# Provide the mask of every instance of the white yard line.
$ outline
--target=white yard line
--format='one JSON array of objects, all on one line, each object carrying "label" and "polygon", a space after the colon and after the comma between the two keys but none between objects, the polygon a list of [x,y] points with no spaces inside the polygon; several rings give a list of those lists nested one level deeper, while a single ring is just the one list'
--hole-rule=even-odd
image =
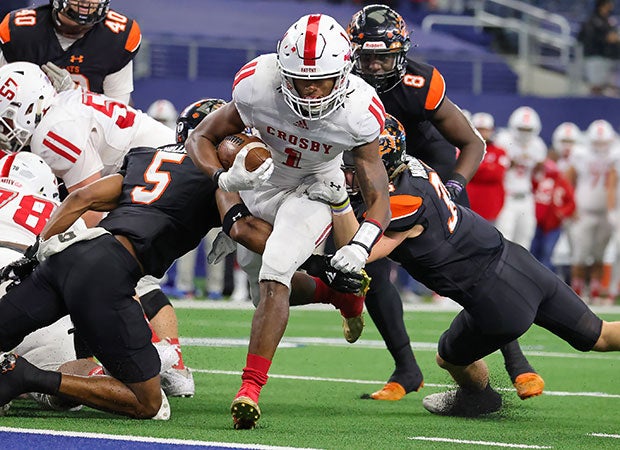
[{"label": "white yard line", "polygon": [[532,445],[511,443],[507,443],[488,441],[478,441],[470,440],[454,439],[437,437],[415,436],[414,437],[410,437],[407,439],[414,440],[425,441],[450,443],[457,444],[471,444],[484,446],[503,447],[511,448],[530,449],[550,449],[554,447],[548,446]]},{"label": "white yard line", "polygon": [[589,433],[588,436],[594,437],[611,438],[616,439],[620,439],[620,434],[614,434],[596,433]]}]

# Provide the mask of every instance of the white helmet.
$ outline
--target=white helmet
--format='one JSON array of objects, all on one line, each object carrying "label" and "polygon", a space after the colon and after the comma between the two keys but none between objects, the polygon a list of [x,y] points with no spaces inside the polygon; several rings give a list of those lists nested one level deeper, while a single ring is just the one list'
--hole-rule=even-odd
[{"label": "white helmet", "polygon": [[491,114],[484,112],[479,112],[472,115],[471,120],[474,127],[478,129],[484,129],[493,130],[495,125],[494,124],[494,118]]},{"label": "white helmet", "polygon": [[159,99],[152,103],[149,107],[146,113],[151,117],[160,122],[161,122],[170,128],[175,129],[176,127],[176,122],[178,115],[178,113],[174,105],[169,100],[165,99]]},{"label": "white helmet", "polygon": [[18,151],[30,143],[30,139],[42,117],[51,104],[56,93],[50,81],[43,71],[37,65],[26,62],[14,62],[0,68],[0,134],[3,134],[10,143],[10,148],[4,149],[13,152]]},{"label": "white helmet", "polygon": [[12,153],[0,159],[0,178],[8,178],[18,182],[35,192],[51,200],[58,200],[59,196],[57,180],[50,167],[46,164],[42,158],[32,153],[26,152]]},{"label": "white helmet", "polygon": [[535,110],[527,106],[522,106],[513,111],[509,118],[508,127],[514,135],[517,142],[521,144],[527,144],[529,140],[536,136],[538,136],[542,128],[539,116]]},{"label": "white helmet", "polygon": [[572,122],[562,122],[554,131],[552,137],[552,148],[566,156],[579,141],[581,136],[581,131],[577,125]]},{"label": "white helmet", "polygon": [[600,119],[592,122],[588,127],[586,134],[592,150],[598,154],[607,154],[609,151],[616,138],[616,134],[611,124],[605,120]]},{"label": "white helmet", "polygon": [[[278,44],[278,65],[282,79],[281,84],[285,102],[297,115],[305,119],[314,120],[326,117],[337,109],[344,102],[348,81],[348,76],[352,68],[351,55],[351,45],[346,32],[331,16],[315,14],[304,16],[292,25]],[[303,98],[297,91],[293,83],[293,79],[313,80],[335,78],[335,84],[330,94],[322,98]]]}]

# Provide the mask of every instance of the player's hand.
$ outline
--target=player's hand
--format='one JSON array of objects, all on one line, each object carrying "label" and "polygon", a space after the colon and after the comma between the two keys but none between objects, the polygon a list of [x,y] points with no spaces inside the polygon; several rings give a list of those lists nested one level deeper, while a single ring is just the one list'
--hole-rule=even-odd
[{"label": "player's hand", "polygon": [[69,72],[65,69],[59,67],[51,62],[47,62],[41,66],[42,69],[51,81],[53,86],[57,92],[61,92],[76,88],[76,85],[72,79]]},{"label": "player's hand", "polygon": [[236,242],[227,235],[221,230],[217,235],[213,242],[212,246],[207,256],[207,262],[210,264],[216,264],[220,262],[228,255],[232,253],[236,250]]},{"label": "player's hand", "polygon": [[344,202],[348,199],[348,194],[344,185],[333,181],[322,180],[309,185],[305,192],[311,200],[315,200],[334,205],[340,204]]},{"label": "player's hand", "polygon": [[335,290],[345,293],[352,293],[358,295],[365,295],[371,280],[364,270],[359,273],[345,273],[334,268],[330,263],[332,255],[315,255],[310,256],[300,268],[305,270],[308,274],[319,278],[327,285]]},{"label": "player's hand", "polygon": [[223,190],[229,192],[236,192],[244,190],[250,190],[259,186],[269,179],[274,169],[273,158],[266,159],[257,169],[251,172],[245,168],[245,158],[249,150],[246,146],[237,154],[233,163],[229,170],[221,174],[218,180],[218,186]]},{"label": "player's hand", "polygon": [[39,241],[37,237],[37,241],[31,246],[27,248],[22,258],[9,264],[0,270],[0,282],[11,281],[13,282],[5,289],[8,290],[17,285],[31,274],[39,263],[36,257],[36,255],[39,245]]},{"label": "player's hand", "polygon": [[445,186],[448,192],[450,199],[450,200],[455,201],[460,195],[464,188],[464,187],[465,186],[458,181],[453,179],[449,179],[445,184]]},{"label": "player's hand", "polygon": [[359,273],[365,265],[368,258],[369,254],[362,246],[354,242],[342,247],[335,253],[330,262],[333,267],[345,273]]}]

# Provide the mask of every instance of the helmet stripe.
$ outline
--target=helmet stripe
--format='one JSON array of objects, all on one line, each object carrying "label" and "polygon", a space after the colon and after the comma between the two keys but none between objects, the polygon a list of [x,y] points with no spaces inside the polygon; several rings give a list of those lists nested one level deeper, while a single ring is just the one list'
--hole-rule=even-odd
[{"label": "helmet stripe", "polygon": [[0,177],[8,177],[9,175],[10,170],[17,153],[12,153],[4,159],[4,163],[0,169]]},{"label": "helmet stripe", "polygon": [[319,24],[322,15],[310,15],[308,18],[304,44],[304,65],[314,66],[317,55],[316,54],[317,43]]}]

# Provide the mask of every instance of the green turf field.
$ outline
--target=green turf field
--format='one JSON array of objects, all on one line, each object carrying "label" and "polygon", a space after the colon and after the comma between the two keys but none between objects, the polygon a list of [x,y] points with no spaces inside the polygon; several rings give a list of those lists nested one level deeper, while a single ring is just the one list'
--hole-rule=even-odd
[{"label": "green turf field", "polygon": [[[435,343],[456,312],[406,312],[406,320],[418,361],[424,372],[426,386],[418,393],[412,393],[399,402],[381,402],[359,399],[360,395],[380,388],[392,371],[391,359],[369,318],[362,338],[355,344],[347,344],[341,336],[339,315],[335,310],[293,309],[287,332],[270,371],[270,381],[263,390],[260,403],[263,415],[256,430],[234,431],[229,414],[229,406],[240,384],[240,371],[244,364],[252,310],[208,309],[186,309],[178,302],[178,313],[186,363],[195,370],[197,395],[190,399],[171,399],[172,417],[169,422],[131,421],[88,409],[74,413],[41,412],[28,401],[16,401],[6,417],[0,418],[1,426],[76,431],[210,441],[331,449],[404,449],[502,448],[610,449],[620,447],[620,354],[580,354],[546,331],[535,327],[521,340],[530,360],[546,380],[546,394],[526,401],[519,400],[511,386],[499,355],[491,355],[487,360],[491,368],[493,385],[503,390],[504,411],[483,419],[464,419],[433,416],[421,406],[421,397],[445,389],[451,379],[434,363]],[[601,314],[606,320],[620,320],[620,314]]]}]

